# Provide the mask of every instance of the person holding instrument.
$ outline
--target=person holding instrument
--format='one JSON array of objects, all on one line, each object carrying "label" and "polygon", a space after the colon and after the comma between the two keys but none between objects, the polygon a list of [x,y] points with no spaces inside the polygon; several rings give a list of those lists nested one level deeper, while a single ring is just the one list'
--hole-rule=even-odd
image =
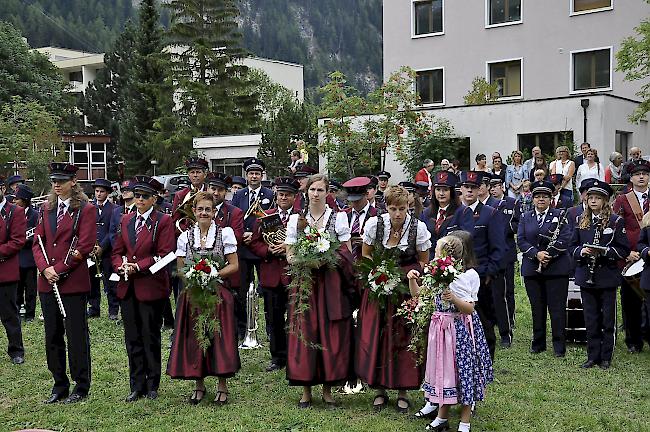
[{"label": "person holding instrument", "polygon": [[587,344],[588,360],[582,364],[583,369],[598,365],[603,369],[608,369],[611,364],[615,340],[616,298],[616,288],[621,282],[621,265],[630,252],[629,243],[625,234],[624,221],[620,216],[613,214],[609,202],[614,191],[609,184],[597,180],[587,191],[587,208],[580,218],[573,235],[570,251],[576,263],[575,282],[580,287],[587,335]]},{"label": "person holding instrument", "polygon": [[[77,182],[77,167],[68,163],[52,162],[49,166],[52,187],[40,221],[36,227],[32,249],[39,274],[37,284],[44,321],[46,351],[48,367],[54,379],[54,385],[50,397],[44,402],[48,404],[64,400],[64,403],[76,403],[86,398],[90,389],[91,375],[90,340],[86,312],[87,298],[90,291],[89,271],[86,260],[96,243],[96,219],[94,206],[88,204],[88,199]],[[70,374],[75,383],[74,391],[69,395],[70,382],[66,372],[66,344],[63,336],[67,337]],[[57,284],[61,302],[66,318],[62,315],[60,305],[53,289],[53,284]]]},{"label": "person holding instrument", "polygon": [[556,357],[564,357],[566,349],[565,341],[566,305],[571,264],[567,251],[571,238],[571,230],[564,210],[550,208],[551,197],[554,193],[554,185],[547,181],[539,181],[532,184],[534,210],[523,214],[519,222],[517,238],[518,246],[523,255],[521,269],[521,273],[531,306],[533,325],[533,335],[530,353],[537,354],[546,350],[546,318],[548,310],[551,320],[553,346]]},{"label": "person holding instrument", "polygon": [[[195,334],[196,312],[187,288],[180,293],[175,324],[174,338],[166,373],[176,379],[196,379],[195,389],[189,399],[190,404],[196,405],[203,399],[206,392],[204,380],[206,376],[218,376],[217,392],[214,401],[217,405],[225,405],[228,401],[227,378],[233,377],[240,368],[240,361],[237,345],[237,332],[234,311],[234,299],[231,291],[224,284],[220,284],[216,294],[222,298],[216,306],[214,316],[219,320],[219,330],[212,335],[211,343],[207,351],[202,350]],[[214,222],[215,208],[215,200],[212,192],[198,192],[193,201],[193,209],[197,223],[188,230],[182,233],[178,239],[176,252],[179,270],[183,268],[187,259],[208,258],[225,261],[225,266],[218,271],[220,277],[224,280],[238,271],[237,242],[233,229],[229,227],[222,228]]]}]

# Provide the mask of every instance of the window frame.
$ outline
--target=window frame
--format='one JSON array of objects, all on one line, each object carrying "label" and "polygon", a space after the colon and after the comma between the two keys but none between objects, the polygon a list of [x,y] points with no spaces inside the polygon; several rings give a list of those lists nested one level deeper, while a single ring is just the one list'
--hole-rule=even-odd
[{"label": "window frame", "polygon": [[524,16],[524,6],[525,0],[521,0],[520,7],[520,18],[518,21],[514,21],[494,24],[490,24],[490,2],[493,0],[485,0],[485,29],[494,28],[515,25],[523,24]]},{"label": "window frame", "polygon": [[442,12],[442,32],[437,32],[421,34],[417,35],[415,32],[416,27],[415,20],[416,19],[415,12],[415,4],[420,3],[432,0],[410,0],[411,4],[410,6],[411,24],[411,39],[416,39],[430,37],[441,36],[445,34],[445,0],[441,0]]},{"label": "window frame", "polygon": [[574,8],[574,4],[575,0],[569,0],[569,16],[577,16],[594,13],[610,11],[614,9],[614,1],[616,0],[610,0],[612,4],[608,7],[587,10],[585,11],[575,11]]},{"label": "window frame", "polygon": [[413,83],[413,90],[417,93],[417,73],[430,71],[441,70],[442,72],[442,102],[424,103],[417,105],[418,108],[423,108],[438,107],[445,106],[446,100],[446,74],[444,65],[439,67],[430,67],[417,69],[413,69],[416,74],[416,78]]},{"label": "window frame", "polygon": [[490,78],[490,66],[494,64],[518,61],[520,62],[520,95],[516,96],[505,96],[496,98],[499,101],[504,101],[523,100],[524,96],[524,57],[517,57],[515,58],[502,59],[486,61],[486,65],[485,78],[488,83],[491,83]]},{"label": "window frame", "polygon": [[[613,77],[614,67],[613,63],[614,59],[613,52],[613,46],[607,46],[603,47],[599,47],[586,49],[574,50],[570,51],[569,86],[569,94],[575,95],[576,94],[585,94],[609,91],[613,91]],[[574,55],[587,52],[603,51],[601,50],[609,50],[610,57],[609,80],[609,86],[607,87],[596,88],[579,90],[575,90],[574,86],[575,84],[575,68]]]}]

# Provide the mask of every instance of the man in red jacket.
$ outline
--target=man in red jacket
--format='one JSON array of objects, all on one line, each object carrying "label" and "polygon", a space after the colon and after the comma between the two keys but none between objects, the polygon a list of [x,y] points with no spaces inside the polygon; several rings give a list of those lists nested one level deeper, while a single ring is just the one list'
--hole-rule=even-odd
[{"label": "man in red jacket", "polygon": [[[89,333],[86,312],[87,298],[90,292],[90,282],[87,259],[96,242],[96,222],[95,207],[89,204],[76,178],[77,167],[67,163],[52,162],[49,167],[52,191],[45,205],[41,219],[36,228],[32,249],[39,274],[37,284],[44,320],[47,363],[55,381],[51,396],[44,402],[49,404],[62,400],[66,403],[76,403],[87,397],[89,391],[91,366]],[[68,398],[70,382],[66,373],[66,346],[64,336],[67,336],[70,373],[76,384]],[[53,289],[53,284],[57,284],[66,318],[64,319]],[[42,252],[40,238],[46,253]]]},{"label": "man in red jacket", "polygon": [[18,306],[16,301],[18,284],[20,279],[19,260],[19,253],[26,241],[26,220],[24,210],[19,206],[8,203],[2,192],[0,192],[0,318],[5,328],[8,342],[8,353],[13,364],[24,364],[24,350]]},{"label": "man in red jacket", "polygon": [[267,215],[278,215],[262,219],[255,228],[250,247],[251,251],[262,259],[260,266],[260,284],[264,298],[265,316],[270,343],[271,362],[265,370],[269,372],[285,368],[287,360],[287,337],[285,329],[285,316],[288,299],[287,287],[290,282],[287,272],[286,250],[283,237],[270,242],[263,238],[263,232],[268,232],[272,228],[286,228],[290,215],[297,212],[294,207],[295,198],[300,186],[298,180],[287,177],[280,177],[275,179],[275,185],[277,189],[277,196],[276,201],[279,208],[266,211]]},{"label": "man in red jacket", "polygon": [[[618,196],[611,209],[624,219],[625,230],[631,250],[626,262],[634,262],[640,260],[640,255],[636,250],[636,246],[639,240],[642,220],[644,214],[648,213],[650,205],[649,189],[648,185],[650,176],[650,162],[641,159],[627,165],[626,170],[632,184],[632,191]],[[642,329],[642,308],[643,302],[632,289],[627,281],[623,278],[621,289],[621,303],[625,328],[625,342],[630,353],[638,353],[643,349]]]},{"label": "man in red jacket", "polygon": [[431,159],[425,159],[423,163],[423,169],[419,170],[415,177],[414,183],[422,182],[426,182],[428,185],[428,191],[431,192],[431,178],[430,174],[433,169],[435,165]]},{"label": "man in red jacket", "polygon": [[154,209],[158,193],[164,187],[156,180],[147,176],[136,176],[134,180],[134,192],[137,211],[123,216],[111,256],[113,268],[123,276],[117,287],[117,296],[120,300],[125,333],[125,340],[129,362],[131,392],[125,400],[130,403],[145,396],[149,399],[157,399],[161,373],[161,330],[163,309],[170,295],[170,283],[167,268],[162,268],[153,275],[149,269],[157,260],[175,250],[176,243],[173,224],[170,216]]}]

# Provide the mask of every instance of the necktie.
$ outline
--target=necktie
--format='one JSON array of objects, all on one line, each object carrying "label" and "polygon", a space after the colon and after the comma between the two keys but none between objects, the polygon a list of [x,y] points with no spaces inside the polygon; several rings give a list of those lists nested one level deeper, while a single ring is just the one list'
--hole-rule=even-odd
[{"label": "necktie", "polygon": [[540,213],[542,214],[538,214],[538,226],[541,228],[543,224],[544,220],[545,213]]},{"label": "necktie", "polygon": [[286,225],[288,219],[288,215],[287,211],[283,210],[282,209],[280,213],[281,215],[281,219],[284,225]]},{"label": "necktie", "polygon": [[357,212],[355,209],[353,212],[353,221],[351,229],[351,233],[356,233],[356,234],[360,233],[360,217],[363,213],[365,211]]},{"label": "necktie", "polygon": [[58,227],[63,219],[65,213],[65,209],[66,207],[65,203],[61,202],[59,205],[57,216],[57,227]]},{"label": "necktie", "polygon": [[444,209],[440,209],[438,218],[436,221],[435,227],[436,233],[439,233],[441,226],[443,223],[445,219],[446,210]]},{"label": "necktie", "polygon": [[643,212],[644,214],[648,213],[649,210],[650,212],[650,200],[647,192],[643,194],[642,197],[644,201],[643,206]]},{"label": "necktie", "polygon": [[256,191],[252,190],[251,189],[250,195],[249,206],[251,206],[255,200],[256,198]]},{"label": "necktie", "polygon": [[141,232],[144,227],[144,217],[140,216],[138,216],[138,220],[136,226],[136,238],[138,238]]}]

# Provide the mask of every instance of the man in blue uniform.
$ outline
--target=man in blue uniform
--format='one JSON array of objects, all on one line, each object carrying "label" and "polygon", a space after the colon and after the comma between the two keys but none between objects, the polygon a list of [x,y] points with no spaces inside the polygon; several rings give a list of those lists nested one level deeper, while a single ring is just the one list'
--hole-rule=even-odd
[{"label": "man in blue uniform", "polygon": [[[88,300],[89,307],[87,313],[89,317],[100,317],[101,290],[101,285],[102,281],[107,296],[114,296],[114,291],[109,288],[109,284],[115,284],[109,280],[111,272],[111,262],[110,225],[115,205],[108,200],[108,196],[112,191],[111,181],[99,178],[92,184],[95,193],[95,197],[92,203],[96,208],[97,242],[93,250],[92,255],[94,256],[95,266],[90,269],[91,290]],[[109,315],[117,315],[117,312],[109,307]],[[118,300],[114,298],[108,303],[114,305]]]}]

